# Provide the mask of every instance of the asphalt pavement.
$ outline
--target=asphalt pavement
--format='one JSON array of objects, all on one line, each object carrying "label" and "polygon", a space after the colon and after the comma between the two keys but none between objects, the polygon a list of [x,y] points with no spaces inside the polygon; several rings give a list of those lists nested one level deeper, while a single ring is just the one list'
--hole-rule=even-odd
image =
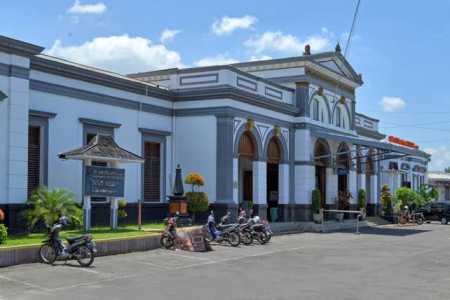
[{"label": "asphalt pavement", "polygon": [[328,233],[307,233],[275,237],[266,245],[239,246],[235,248],[228,245],[213,245],[214,251],[203,253],[195,253],[160,249],[151,251],[96,258],[92,267],[82,268],[74,261],[67,263],[59,262],[52,266],[37,264],[22,265],[0,269],[0,299],[194,299],[370,299],[450,299],[450,261],[447,255],[450,247],[450,226],[433,223],[407,228],[382,227],[362,228],[361,235],[355,235],[353,230]]}]

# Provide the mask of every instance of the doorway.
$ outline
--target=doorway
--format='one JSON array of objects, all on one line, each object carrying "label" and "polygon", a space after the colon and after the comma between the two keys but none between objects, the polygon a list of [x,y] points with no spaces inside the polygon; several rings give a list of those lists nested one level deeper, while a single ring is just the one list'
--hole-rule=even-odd
[{"label": "doorway", "polygon": [[329,152],[326,146],[322,143],[318,143],[314,155],[316,157],[321,157],[315,160],[315,188],[319,190],[321,194],[321,207],[326,210],[326,174],[327,158],[322,156],[328,155]]},{"label": "doorway", "polygon": [[371,177],[373,173],[373,166],[372,159],[369,157],[367,157],[366,164],[365,176],[366,184],[365,182],[366,190],[366,206],[367,206],[371,207],[369,205],[371,202]]},{"label": "doorway", "polygon": [[244,132],[241,137],[239,141],[238,150],[238,169],[239,191],[239,204],[242,204],[243,201],[253,202],[253,163],[255,155],[255,144],[251,135],[249,132]]},{"label": "doorway", "polygon": [[268,143],[267,154],[267,182],[267,202],[268,206],[267,211],[267,216],[269,216],[269,220],[272,222],[278,221],[279,190],[279,165],[281,162],[281,146],[279,141],[277,137],[272,137]]}]

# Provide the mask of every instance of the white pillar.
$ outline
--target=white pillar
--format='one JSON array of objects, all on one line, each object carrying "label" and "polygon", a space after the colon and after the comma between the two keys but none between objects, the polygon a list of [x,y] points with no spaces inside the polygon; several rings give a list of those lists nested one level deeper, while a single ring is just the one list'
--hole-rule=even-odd
[{"label": "white pillar", "polygon": [[253,200],[254,204],[267,205],[267,163],[264,161],[253,161]]},{"label": "white pillar", "polygon": [[311,200],[312,192],[315,188],[315,166],[305,165],[295,165],[295,204],[311,204]]},{"label": "white pillar", "polygon": [[[110,229],[115,230],[113,229],[117,229],[118,225],[118,199],[115,197],[111,197],[110,204]],[[118,168],[119,166],[119,162],[115,161],[116,162],[112,162],[112,167],[114,168]]]},{"label": "white pillar", "polygon": [[350,199],[350,203],[352,204],[356,204],[357,202],[357,185],[356,178],[357,180],[357,175],[356,171],[349,171],[348,180],[349,181],[348,184],[349,190],[352,194],[353,195],[353,199]]},{"label": "white pillar", "polygon": [[289,200],[289,165],[287,164],[280,164],[279,167],[279,192],[278,190],[279,195],[279,199],[278,204],[288,204]]},{"label": "white pillar", "polygon": [[333,169],[331,168],[327,168],[326,171],[326,203],[329,204],[334,204],[334,200],[337,196],[338,188],[338,175],[334,174]]},{"label": "white pillar", "polygon": [[[85,231],[89,231],[91,227],[91,197],[89,196],[84,196],[83,207],[83,230]],[[89,166],[92,164],[92,160],[90,159],[89,159],[85,161],[85,166]],[[85,175],[85,170],[83,170],[83,179]]]},{"label": "white pillar", "polygon": [[373,175],[371,176],[370,177],[370,181],[371,187],[370,194],[370,203],[374,204],[378,204],[379,202],[379,196],[377,193],[379,183],[378,182],[378,177],[377,175]]},{"label": "white pillar", "polygon": [[240,186],[239,181],[239,162],[238,158],[234,158],[233,161],[233,202],[236,204],[240,203],[239,202],[239,190]]}]

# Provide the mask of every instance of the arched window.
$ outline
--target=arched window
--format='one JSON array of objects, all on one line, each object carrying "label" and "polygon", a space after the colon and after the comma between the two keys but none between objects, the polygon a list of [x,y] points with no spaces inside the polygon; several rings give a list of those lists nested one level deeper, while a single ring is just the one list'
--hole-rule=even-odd
[{"label": "arched window", "polygon": [[314,99],[313,102],[313,120],[319,121],[319,101],[316,99]]},{"label": "arched window", "polygon": [[335,120],[336,126],[340,127],[341,125],[341,109],[338,105],[338,107],[336,107],[336,116]]}]

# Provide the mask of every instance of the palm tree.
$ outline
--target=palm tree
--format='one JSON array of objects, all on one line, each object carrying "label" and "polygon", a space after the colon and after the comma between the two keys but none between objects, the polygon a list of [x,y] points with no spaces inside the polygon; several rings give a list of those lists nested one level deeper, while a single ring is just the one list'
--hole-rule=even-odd
[{"label": "palm tree", "polygon": [[51,226],[62,216],[70,217],[74,222],[79,224],[81,221],[79,218],[81,209],[78,207],[81,205],[74,200],[75,196],[67,190],[61,189],[55,189],[51,190],[44,186],[42,186],[33,191],[27,203],[28,208],[27,208],[20,213],[20,217],[26,221],[29,228],[32,229],[38,221],[43,221],[47,226]]}]

